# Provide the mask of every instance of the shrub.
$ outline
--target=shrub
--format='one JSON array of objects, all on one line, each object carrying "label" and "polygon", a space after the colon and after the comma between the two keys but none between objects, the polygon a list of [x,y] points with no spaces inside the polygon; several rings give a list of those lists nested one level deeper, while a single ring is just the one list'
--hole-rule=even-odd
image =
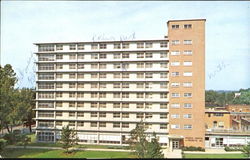
[{"label": "shrub", "polygon": [[7,141],[3,139],[0,139],[0,154],[2,152],[7,144]]},{"label": "shrub", "polygon": [[187,147],[183,147],[182,150],[185,151],[200,151],[204,152],[205,150],[205,149],[201,147],[189,146]]},{"label": "shrub", "polygon": [[229,147],[227,146],[223,149],[228,152],[233,151],[242,151],[242,147]]}]

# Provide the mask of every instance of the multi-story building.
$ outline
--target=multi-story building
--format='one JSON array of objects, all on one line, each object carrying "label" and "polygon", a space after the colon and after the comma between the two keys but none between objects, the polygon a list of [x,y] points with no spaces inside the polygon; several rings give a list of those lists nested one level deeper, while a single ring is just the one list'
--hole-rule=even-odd
[{"label": "multi-story building", "polygon": [[204,118],[205,108],[204,104],[205,78],[204,74],[205,72],[205,19],[197,19],[195,20],[180,20],[168,21],[168,36],[162,39],[152,40],[99,41],[83,42],[35,43],[38,47],[37,76],[37,85],[36,89],[37,93],[36,106],[36,133],[38,141],[49,141],[53,142],[60,138],[60,132],[63,126],[68,125],[76,129],[78,133],[79,140],[84,143],[107,144],[125,144],[131,130],[142,120],[146,123],[147,128],[146,133],[151,134],[155,132],[159,138],[160,143],[171,148],[178,148],[182,145],[189,146],[199,146],[204,147],[204,141],[205,131]]}]

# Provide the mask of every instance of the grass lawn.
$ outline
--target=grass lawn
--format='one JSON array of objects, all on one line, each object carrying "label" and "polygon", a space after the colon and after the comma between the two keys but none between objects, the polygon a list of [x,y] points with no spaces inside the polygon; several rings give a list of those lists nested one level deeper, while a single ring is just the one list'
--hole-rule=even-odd
[{"label": "grass lawn", "polygon": [[136,157],[130,154],[132,153],[126,152],[116,152],[98,151],[76,151],[70,154],[67,154],[63,153],[63,150],[56,150],[38,149],[6,149],[2,155],[5,158],[134,158]]},{"label": "grass lawn", "polygon": [[243,154],[184,154],[184,158],[234,158],[238,159],[239,158],[247,158],[247,156]]}]

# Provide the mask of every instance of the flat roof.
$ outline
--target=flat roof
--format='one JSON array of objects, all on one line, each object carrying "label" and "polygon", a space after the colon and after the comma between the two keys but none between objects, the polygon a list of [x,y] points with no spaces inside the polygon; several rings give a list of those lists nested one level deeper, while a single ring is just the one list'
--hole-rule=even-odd
[{"label": "flat roof", "polygon": [[206,21],[206,19],[185,19],[183,20],[171,20],[167,21],[167,25],[169,22],[173,22],[184,21]]},{"label": "flat roof", "polygon": [[126,42],[153,42],[162,41],[166,41],[169,39],[165,38],[163,39],[141,39],[135,40],[137,39],[131,40],[99,40],[87,41],[83,41],[67,42],[45,42],[37,43],[33,43],[34,45],[49,44],[70,44],[74,43],[72,44],[87,43],[116,43],[121,42],[119,43]]}]

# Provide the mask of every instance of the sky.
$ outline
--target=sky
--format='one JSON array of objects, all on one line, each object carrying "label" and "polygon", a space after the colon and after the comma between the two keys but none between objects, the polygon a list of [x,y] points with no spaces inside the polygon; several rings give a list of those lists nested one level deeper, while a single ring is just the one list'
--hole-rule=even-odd
[{"label": "sky", "polygon": [[58,42],[91,41],[93,37],[101,36],[105,38],[114,37],[117,41],[122,36],[130,36],[134,34],[136,39],[162,39],[167,33],[167,26],[166,22],[169,20],[188,19],[206,19],[206,89],[221,90],[238,90],[242,88],[250,88],[250,2],[244,1],[235,2],[231,1],[226,2],[214,1],[179,1],[175,2],[171,1],[99,1],[92,2],[88,1],[6,1],[1,1],[1,65],[11,64],[16,72],[19,79],[17,87],[34,87],[35,66],[34,61],[36,48],[33,43],[40,42]]}]

